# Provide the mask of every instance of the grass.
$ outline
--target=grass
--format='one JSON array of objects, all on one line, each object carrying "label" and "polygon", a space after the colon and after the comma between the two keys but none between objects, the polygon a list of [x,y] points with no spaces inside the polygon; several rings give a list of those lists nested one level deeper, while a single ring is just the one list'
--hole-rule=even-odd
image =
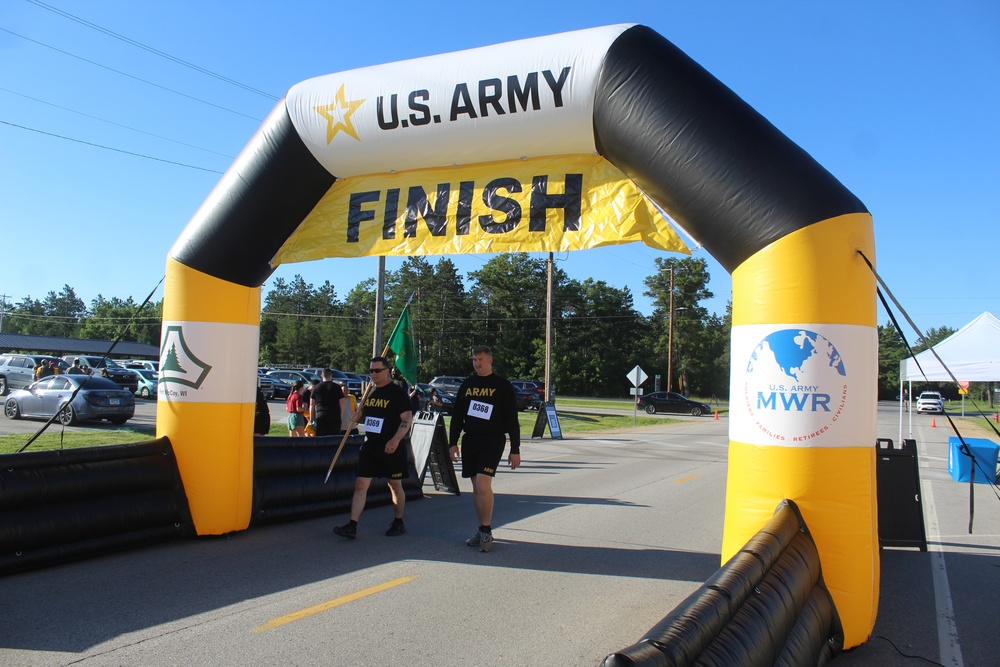
[{"label": "grass", "polygon": [[[571,408],[588,408],[632,410],[636,401],[632,398],[591,398],[569,397],[557,397],[556,404],[558,409]],[[729,408],[728,403],[721,402],[717,399],[706,399],[695,397],[689,397],[693,400],[708,404],[713,411],[717,410],[722,414],[727,413]]]},{"label": "grass", "polygon": [[[134,443],[155,438],[155,429],[119,428],[100,428],[92,431],[76,430],[62,432],[61,428],[51,427],[31,444],[26,452]],[[641,413],[634,421],[631,415],[608,415],[588,414],[565,409],[561,404],[558,412],[560,426],[564,434],[577,434],[598,431],[648,426],[660,426],[677,422],[673,419],[648,417]],[[15,453],[30,439],[31,434],[0,435],[0,454]],[[537,417],[536,411],[519,412],[522,440],[529,440]],[[288,435],[287,426],[282,422],[273,422],[268,435],[284,437]],[[445,417],[446,429],[450,427],[450,417]],[[545,437],[550,437],[549,429],[545,429]],[[631,409],[631,401],[626,401],[626,407]]]},{"label": "grass", "polygon": [[[118,428],[89,431],[74,430],[63,433],[60,427],[51,427],[31,444],[25,452],[28,452],[121,444],[135,443],[155,438],[155,429]],[[31,437],[31,433],[0,435],[0,454],[17,453]],[[44,423],[38,422],[39,427]]]}]

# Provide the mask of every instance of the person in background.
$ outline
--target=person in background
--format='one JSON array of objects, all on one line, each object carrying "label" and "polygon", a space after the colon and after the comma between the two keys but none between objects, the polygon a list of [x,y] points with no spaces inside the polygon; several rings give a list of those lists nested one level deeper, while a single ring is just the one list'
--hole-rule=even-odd
[{"label": "person in background", "polygon": [[270,428],[270,414],[267,400],[262,391],[258,383],[256,390],[256,403],[255,408],[254,431],[254,436],[264,436],[268,435]]},{"label": "person in background", "polygon": [[310,397],[309,406],[309,419],[316,431],[316,436],[335,435],[342,433],[341,417],[345,409],[346,398],[342,389],[339,384],[333,382],[333,370],[325,367],[322,372],[323,381],[313,387]]},{"label": "person in background", "polygon": [[86,374],[86,373],[81,365],[81,360],[78,358],[74,358],[73,363],[67,370],[67,374]]},{"label": "person in background", "polygon": [[51,375],[57,375],[62,374],[61,369],[55,361],[49,361],[49,366],[51,369]]},{"label": "person in background", "polygon": [[428,410],[435,412],[441,412],[444,406],[444,403],[438,391],[435,387],[432,387],[428,403]]},{"label": "person in background", "polygon": [[306,415],[307,408],[303,397],[304,387],[304,382],[301,380],[296,380],[293,385],[290,393],[286,400],[287,425],[290,437],[305,437]]}]

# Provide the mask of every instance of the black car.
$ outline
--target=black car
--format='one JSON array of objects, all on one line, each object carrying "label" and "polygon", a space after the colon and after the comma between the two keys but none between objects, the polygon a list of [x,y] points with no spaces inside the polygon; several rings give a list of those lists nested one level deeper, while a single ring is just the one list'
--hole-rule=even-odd
[{"label": "black car", "polygon": [[706,404],[691,400],[675,392],[665,392],[661,391],[639,397],[637,401],[637,407],[646,411],[649,415],[659,412],[681,414],[690,414],[694,416],[699,416],[711,413],[711,408]]},{"label": "black car", "polygon": [[544,382],[534,380],[514,379],[510,381],[514,387],[530,395],[528,409],[537,409],[545,402],[545,389]]},{"label": "black car", "polygon": [[526,391],[520,388],[516,385],[513,385],[518,411],[525,411],[532,407],[537,408],[540,404],[540,400],[537,393],[532,391]]}]

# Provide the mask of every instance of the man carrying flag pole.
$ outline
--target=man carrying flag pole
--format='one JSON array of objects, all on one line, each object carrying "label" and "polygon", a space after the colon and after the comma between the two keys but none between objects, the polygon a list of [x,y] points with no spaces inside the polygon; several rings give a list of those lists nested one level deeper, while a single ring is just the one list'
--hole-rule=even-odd
[{"label": "man carrying flag pole", "polygon": [[[356,539],[359,519],[366,503],[367,493],[374,477],[385,477],[388,481],[395,518],[385,534],[393,538],[405,532],[403,517],[406,496],[401,481],[408,476],[408,434],[412,417],[408,396],[401,388],[391,382],[389,364],[383,355],[372,358],[368,368],[373,381],[366,389],[351,424],[352,428],[362,413],[364,418],[365,438],[360,451],[354,493],[352,499],[350,520],[346,525],[334,527],[334,533],[348,539]],[[397,337],[404,350],[412,350],[408,302],[385,349],[388,350],[405,323],[405,332]],[[346,433],[327,473],[327,480],[346,441]],[[415,353],[412,371],[415,376]]]}]

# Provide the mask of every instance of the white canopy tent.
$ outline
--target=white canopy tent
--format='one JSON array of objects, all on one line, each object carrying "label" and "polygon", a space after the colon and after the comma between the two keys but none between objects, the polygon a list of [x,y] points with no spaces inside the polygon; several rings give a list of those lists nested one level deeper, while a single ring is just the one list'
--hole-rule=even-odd
[{"label": "white canopy tent", "polygon": [[900,362],[900,381],[930,381],[960,382],[979,381],[1000,381],[1000,319],[988,312],[984,313],[947,338],[935,345],[933,349],[945,364],[947,371],[929,349]]},{"label": "white canopy tent", "polygon": [[[909,393],[912,397],[912,382],[933,381],[947,382],[1000,381],[1000,320],[989,312],[985,312],[962,328],[930,349],[900,361],[900,383],[910,382]],[[899,437],[902,441],[904,403],[901,389]],[[912,439],[912,411],[909,420],[909,435]],[[935,351],[945,366],[933,355]],[[912,410],[913,402],[908,405]]]}]

